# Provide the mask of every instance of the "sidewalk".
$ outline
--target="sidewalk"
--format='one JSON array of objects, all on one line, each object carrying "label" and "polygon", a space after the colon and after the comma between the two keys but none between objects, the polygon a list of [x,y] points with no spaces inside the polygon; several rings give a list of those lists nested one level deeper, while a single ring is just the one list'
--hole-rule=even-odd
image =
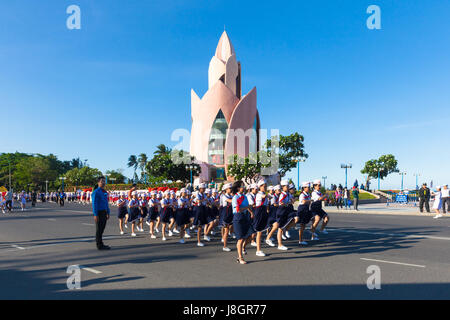
[{"label": "sidewalk", "polygon": [[[363,214],[396,215],[419,216],[430,217],[436,216],[434,212],[428,213],[424,210],[424,213],[420,213],[419,207],[412,204],[401,205],[403,204],[390,203],[388,207],[385,203],[374,203],[370,204],[360,204],[358,211],[353,210],[353,206],[351,206],[351,209],[337,209],[336,206],[326,206],[322,208],[328,213],[351,214],[353,215],[358,214]],[[446,213],[441,219],[449,217],[450,219],[450,214]],[[298,203],[294,206],[297,207]]]}]

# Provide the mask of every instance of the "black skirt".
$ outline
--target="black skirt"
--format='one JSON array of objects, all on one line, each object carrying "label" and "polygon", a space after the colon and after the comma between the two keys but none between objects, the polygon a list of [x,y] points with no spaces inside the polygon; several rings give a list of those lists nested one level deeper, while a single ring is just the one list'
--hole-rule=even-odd
[{"label": "black skirt", "polygon": [[256,232],[260,232],[264,231],[268,229],[268,221],[269,215],[267,211],[267,206],[261,206],[255,208],[253,222],[253,227]]}]

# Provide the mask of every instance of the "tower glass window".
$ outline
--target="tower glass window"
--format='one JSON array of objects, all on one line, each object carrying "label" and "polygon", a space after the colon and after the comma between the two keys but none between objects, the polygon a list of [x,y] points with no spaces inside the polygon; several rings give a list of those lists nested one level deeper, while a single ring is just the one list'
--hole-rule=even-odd
[{"label": "tower glass window", "polygon": [[219,112],[212,126],[209,140],[208,149],[208,163],[216,165],[224,165],[224,150],[225,146],[226,134],[228,127],[225,117],[221,109]]}]

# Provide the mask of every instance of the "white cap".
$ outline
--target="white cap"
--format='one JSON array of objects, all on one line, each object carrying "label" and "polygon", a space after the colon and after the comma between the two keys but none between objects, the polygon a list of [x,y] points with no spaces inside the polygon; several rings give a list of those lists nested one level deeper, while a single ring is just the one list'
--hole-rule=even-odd
[{"label": "white cap", "polygon": [[176,191],[176,193],[175,193],[178,198],[180,195],[180,191]]},{"label": "white cap", "polygon": [[282,180],[280,183],[281,186],[288,186],[289,185],[289,181],[287,180]]},{"label": "white cap", "polygon": [[303,182],[302,185],[302,187],[310,187],[310,182]]},{"label": "white cap", "polygon": [[205,191],[205,193],[210,194],[211,194],[211,189],[209,188],[208,187]]},{"label": "white cap", "polygon": [[210,191],[213,193],[217,193],[217,189],[214,188]]},{"label": "white cap", "polygon": [[321,180],[319,179],[317,179],[313,181],[313,185],[320,185],[321,184]]},{"label": "white cap", "polygon": [[292,183],[290,184],[289,185],[289,189],[295,189],[295,185]]},{"label": "white cap", "polygon": [[206,187],[207,187],[205,183],[201,183],[201,185],[200,183],[198,187],[200,188],[198,189],[206,189]]},{"label": "white cap", "polygon": [[256,189],[258,187],[256,183],[254,183],[250,185],[249,188],[250,189]]},{"label": "white cap", "polygon": [[170,191],[169,190],[165,190],[163,194],[166,195],[170,194]]},{"label": "white cap", "polygon": [[262,180],[258,181],[257,186],[259,187],[267,183],[266,182],[263,178]]},{"label": "white cap", "polygon": [[273,190],[273,186],[269,186],[268,188],[268,192],[269,191]]},{"label": "white cap", "polygon": [[277,185],[273,187],[273,189],[274,191],[282,189],[281,188],[281,186],[279,185]]},{"label": "white cap", "polygon": [[222,190],[224,190],[232,188],[232,184],[230,183],[226,183],[228,184],[224,184],[222,188]]},{"label": "white cap", "polygon": [[437,186],[436,189],[441,189],[441,186]]},{"label": "white cap", "polygon": [[178,192],[182,193],[186,193],[186,188],[183,188]]}]

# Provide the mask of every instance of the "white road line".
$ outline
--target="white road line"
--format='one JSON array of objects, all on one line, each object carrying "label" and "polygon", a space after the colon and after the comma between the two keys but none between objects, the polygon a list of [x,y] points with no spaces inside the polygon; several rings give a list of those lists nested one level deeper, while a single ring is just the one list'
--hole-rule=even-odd
[{"label": "white road line", "polygon": [[18,246],[19,245],[10,245],[13,247],[21,250],[25,250],[26,248]]},{"label": "white road line", "polygon": [[52,218],[47,219],[50,221],[56,221],[56,219]]},{"label": "white road line", "polygon": [[82,222],[83,225],[90,226],[95,226],[95,224],[83,223]]},{"label": "white road line", "polygon": [[405,263],[389,261],[381,260],[371,259],[363,258],[359,258],[362,260],[376,262],[386,263],[390,264],[394,264],[408,266],[423,268],[427,267],[426,266],[422,265],[409,264]]},{"label": "white road line", "polygon": [[100,274],[103,272],[94,269],[83,266],[80,266],[80,268],[86,271],[91,272],[95,274]]},{"label": "white road line", "polygon": [[388,236],[392,236],[408,238],[414,238],[418,239],[422,238],[436,240],[441,240],[450,241],[450,237],[442,237],[423,235],[411,235],[396,233],[387,233],[379,232],[363,231],[353,230],[341,229],[327,228],[328,231],[333,231],[350,233],[363,234],[379,235]]}]

